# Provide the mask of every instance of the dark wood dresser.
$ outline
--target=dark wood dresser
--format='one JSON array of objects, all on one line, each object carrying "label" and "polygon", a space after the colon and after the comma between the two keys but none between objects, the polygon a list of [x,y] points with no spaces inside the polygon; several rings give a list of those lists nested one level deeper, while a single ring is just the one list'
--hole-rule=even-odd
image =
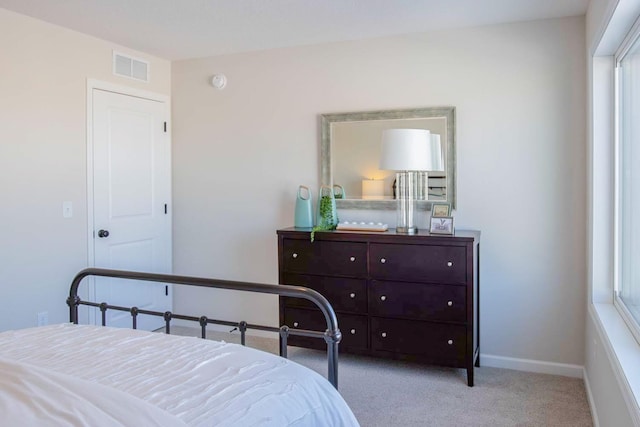
[{"label": "dark wood dresser", "polygon": [[[468,385],[473,387],[473,367],[479,365],[479,231],[456,231],[455,235],[431,235],[425,232],[412,236],[396,234],[394,229],[384,232],[349,232],[345,231],[317,232],[313,243],[308,229],[289,228],[278,230],[279,284],[303,285],[317,290],[329,300],[337,314],[339,327],[343,336],[340,346],[341,352],[415,361],[466,369]],[[306,300],[280,297],[280,324],[294,328],[323,331],[327,327],[323,315]],[[290,335],[288,345],[323,349],[326,345],[320,340]]]}]

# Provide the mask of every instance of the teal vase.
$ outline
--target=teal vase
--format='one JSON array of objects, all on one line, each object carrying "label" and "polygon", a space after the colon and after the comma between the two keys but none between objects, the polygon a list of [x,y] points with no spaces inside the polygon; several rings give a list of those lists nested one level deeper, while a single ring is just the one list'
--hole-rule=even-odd
[{"label": "teal vase", "polygon": [[[313,227],[312,193],[308,187],[300,185],[298,189],[296,201],[295,205],[294,226],[300,228],[309,228]],[[306,198],[303,194],[303,190],[306,190]]]}]

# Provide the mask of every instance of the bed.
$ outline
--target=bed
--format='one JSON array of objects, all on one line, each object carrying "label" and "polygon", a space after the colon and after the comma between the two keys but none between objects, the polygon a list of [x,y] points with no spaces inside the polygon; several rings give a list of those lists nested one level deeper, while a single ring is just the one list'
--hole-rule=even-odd
[{"label": "bed", "polygon": [[[79,325],[74,322],[0,333],[0,412],[6,425],[182,426],[357,426],[358,422],[337,390],[337,360],[333,360],[336,378],[333,384],[322,376],[286,358],[240,345],[204,339],[104,326]],[[255,292],[281,293],[269,285],[244,284],[220,282],[212,286],[248,290],[257,286]],[[212,280],[163,275],[148,275],[144,280],[177,283]],[[88,269],[81,272],[79,281],[89,275],[109,275],[113,277],[128,277],[144,273],[114,272],[110,270]],[[72,284],[70,305],[72,321],[79,305],[92,303],[79,300]],[[330,331],[331,324],[324,334],[330,349],[334,344],[329,336],[339,334],[336,323],[336,331]],[[306,294],[307,290],[282,288],[284,294]],[[189,316],[159,313],[168,320],[167,329],[172,318]],[[103,310],[108,306],[102,303],[97,305]],[[336,342],[332,354],[337,357]],[[202,324],[203,317],[194,317]],[[252,327],[244,322],[244,329]]]}]

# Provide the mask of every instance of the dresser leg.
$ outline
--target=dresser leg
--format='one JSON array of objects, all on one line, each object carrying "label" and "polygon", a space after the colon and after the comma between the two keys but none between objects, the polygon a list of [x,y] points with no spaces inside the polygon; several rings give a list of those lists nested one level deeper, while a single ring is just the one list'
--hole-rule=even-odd
[{"label": "dresser leg", "polygon": [[467,378],[469,388],[474,386],[474,369],[472,365],[470,368],[467,368]]},{"label": "dresser leg", "polygon": [[476,358],[475,365],[475,367],[480,367],[480,355],[478,354]]}]

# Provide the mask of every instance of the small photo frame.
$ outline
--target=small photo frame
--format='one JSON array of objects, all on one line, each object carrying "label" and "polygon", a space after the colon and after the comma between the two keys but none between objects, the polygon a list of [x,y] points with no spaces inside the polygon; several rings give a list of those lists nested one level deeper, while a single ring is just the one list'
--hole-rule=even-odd
[{"label": "small photo frame", "polygon": [[448,216],[446,217],[431,217],[430,224],[430,233],[435,234],[454,234],[454,224],[453,217]]},{"label": "small photo frame", "polygon": [[431,210],[431,216],[434,217],[438,218],[445,217],[451,217],[451,204],[447,203],[432,203]]}]

